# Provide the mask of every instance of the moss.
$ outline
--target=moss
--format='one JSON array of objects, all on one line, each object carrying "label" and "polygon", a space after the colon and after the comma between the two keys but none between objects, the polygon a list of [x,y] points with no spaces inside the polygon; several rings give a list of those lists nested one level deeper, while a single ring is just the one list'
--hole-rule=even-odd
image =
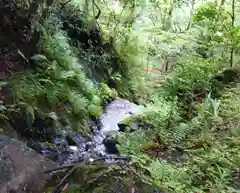
[{"label": "moss", "polygon": [[139,120],[140,117],[138,116],[132,116],[130,117],[129,117],[120,122],[119,123],[119,124],[123,124],[127,125],[131,127],[132,124],[138,120]]},{"label": "moss", "polygon": [[108,87],[109,86],[103,83],[102,82],[99,86],[99,94],[101,97],[102,101],[106,101],[110,98],[112,97],[112,90]]},{"label": "moss", "polygon": [[125,131],[132,131],[130,130],[135,128],[133,128],[135,123],[139,121],[140,119],[139,115],[136,116],[133,116],[129,117],[118,123],[118,125],[120,128],[120,130]]},{"label": "moss", "polygon": [[117,99],[118,95],[118,93],[116,89],[112,89],[111,96],[112,99]]},{"label": "moss", "polygon": [[92,116],[96,118],[100,116],[103,112],[103,111],[102,107],[97,105],[91,104],[88,106],[88,111],[90,114]]}]

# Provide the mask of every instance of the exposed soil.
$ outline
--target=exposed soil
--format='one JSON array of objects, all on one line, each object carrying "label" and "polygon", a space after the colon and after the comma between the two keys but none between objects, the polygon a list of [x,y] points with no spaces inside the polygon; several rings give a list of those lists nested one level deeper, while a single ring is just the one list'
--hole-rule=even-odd
[{"label": "exposed soil", "polygon": [[166,160],[170,163],[174,163],[183,161],[184,157],[183,158],[184,154],[183,150],[181,150],[177,148],[175,149],[169,148],[163,145],[161,145],[157,143],[154,143],[149,146],[144,148],[143,149],[142,151],[152,157],[165,159]]},{"label": "exposed soil", "polygon": [[[32,56],[37,53],[37,46],[39,39],[39,34],[32,32],[31,27],[31,23],[29,13],[19,15],[19,11],[15,6],[12,0],[1,0],[0,3],[0,66],[0,83],[10,81],[14,73],[25,71],[30,69],[30,63],[29,61]],[[0,85],[0,104],[8,105],[14,103],[12,91],[10,87]],[[19,113],[11,113],[10,118],[8,124],[7,121],[1,122],[0,124],[3,128],[7,125],[12,125],[9,128],[17,130],[15,126],[11,123],[16,123],[17,127],[21,127],[21,123],[25,120],[24,119],[23,115]]]},{"label": "exposed soil", "polygon": [[[0,2],[0,11],[1,9],[0,16],[0,81],[6,81],[11,79],[12,74],[18,72],[28,69],[29,67],[28,59],[37,51],[37,47],[38,37],[31,33],[29,18],[27,14],[26,17],[21,17],[17,15],[16,11],[10,1],[4,0]],[[3,87],[0,91],[0,100],[7,104],[11,103],[11,95],[9,89]]]}]

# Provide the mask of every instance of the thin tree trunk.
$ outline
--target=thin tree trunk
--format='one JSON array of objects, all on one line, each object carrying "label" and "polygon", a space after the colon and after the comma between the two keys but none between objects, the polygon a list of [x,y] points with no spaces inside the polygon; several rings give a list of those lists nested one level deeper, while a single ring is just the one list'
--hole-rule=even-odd
[{"label": "thin tree trunk", "polygon": [[[234,53],[234,45],[233,36],[232,38],[232,42],[230,54],[230,66],[233,67]],[[232,30],[234,28],[235,16],[235,0],[232,0]]]},{"label": "thin tree trunk", "polygon": [[190,19],[188,23],[187,28],[184,30],[186,31],[190,29],[192,22],[192,17],[194,12],[195,0],[192,0],[192,3],[190,0],[189,5],[191,6],[190,11]]},{"label": "thin tree trunk", "polygon": [[221,0],[219,7],[220,11],[219,14],[220,12],[219,17],[219,25],[222,25],[223,21],[223,16],[222,18],[221,11],[223,10],[221,10],[225,3],[225,0]]}]

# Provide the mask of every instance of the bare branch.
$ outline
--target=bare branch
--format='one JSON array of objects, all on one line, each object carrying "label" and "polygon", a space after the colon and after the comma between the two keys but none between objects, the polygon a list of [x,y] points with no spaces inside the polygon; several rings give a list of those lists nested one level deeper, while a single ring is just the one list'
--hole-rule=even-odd
[{"label": "bare branch", "polygon": [[[74,171],[76,171],[77,167],[78,169],[81,164],[84,164],[84,163],[76,163],[78,164],[73,164],[66,166],[60,167],[50,171],[51,170],[44,172],[47,173],[48,173],[59,170],[71,168],[69,172],[63,177],[59,183],[54,189],[52,192],[53,193],[57,193],[61,191],[59,191],[62,186],[66,185],[66,180],[72,175]],[[90,163],[86,163],[85,164],[92,165],[98,165],[101,163],[93,163],[95,162],[111,158],[109,157],[99,157],[101,158],[97,158],[93,160],[89,160]],[[131,159],[128,157],[113,157],[113,159],[118,160],[125,160],[129,161]],[[104,164],[103,162],[102,164]]]},{"label": "bare branch", "polygon": [[17,50],[18,54],[28,63],[28,60],[24,55],[18,48]]},{"label": "bare branch", "polygon": [[62,3],[61,8],[64,8],[67,4],[71,2],[73,0],[67,0],[66,2]]},{"label": "bare branch", "polygon": [[[110,163],[97,163],[95,162],[107,159],[111,159],[110,157],[99,157],[101,158],[97,158],[90,162],[90,161],[86,163],[84,162],[77,163],[73,164],[65,165],[66,166],[61,166],[57,168],[50,170],[45,171],[44,173],[50,173],[61,170],[73,168],[74,167],[82,164],[83,165],[97,165],[101,164],[99,165],[104,164],[102,165],[107,164],[107,165]],[[123,157],[119,156],[121,157],[113,157],[112,159],[117,160],[123,160],[128,161],[132,158],[128,157]],[[110,164],[112,164],[111,162]]]},{"label": "bare branch", "polygon": [[[96,8],[97,6],[98,12],[96,16],[95,15],[94,13],[94,17],[96,20],[100,17],[101,14],[101,10],[95,2],[95,0],[92,0],[94,6],[95,4]],[[94,12],[94,8],[93,11]]]}]

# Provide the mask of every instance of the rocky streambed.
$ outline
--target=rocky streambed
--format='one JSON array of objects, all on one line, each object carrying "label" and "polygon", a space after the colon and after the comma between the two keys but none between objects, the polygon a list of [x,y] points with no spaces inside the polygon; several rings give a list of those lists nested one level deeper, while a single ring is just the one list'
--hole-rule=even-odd
[{"label": "rocky streambed", "polygon": [[53,145],[36,143],[30,144],[32,148],[39,152],[44,156],[60,164],[69,164],[83,161],[92,157],[96,157],[102,156],[112,158],[119,153],[116,147],[116,143],[115,139],[111,135],[112,133],[117,132],[123,128],[119,129],[118,123],[131,116],[141,113],[144,107],[135,104],[123,99],[116,99],[107,105],[103,113],[96,122],[91,122],[92,135],[91,139],[82,137],[78,132],[74,132],[67,130],[60,131],[62,132],[51,141]]},{"label": "rocky streambed", "polygon": [[[44,143],[34,140],[29,139],[24,142],[11,138],[18,135],[14,132],[12,137],[1,135],[0,140],[0,192],[3,193],[8,192],[15,193],[32,192],[37,193],[42,191],[46,181],[50,176],[43,173],[43,171],[58,167],[60,165],[66,165],[76,163],[84,162],[84,161],[98,157],[104,157],[105,162],[114,162],[114,157],[119,155],[114,137],[110,136],[114,132],[124,131],[124,125],[117,125],[122,121],[127,118],[142,112],[144,107],[135,104],[123,99],[117,99],[106,105],[104,112],[97,121],[91,123],[92,134],[92,138],[85,138],[79,133],[68,128],[60,131],[57,135],[53,137],[50,143]],[[133,127],[137,128],[138,124],[137,121]]]}]

